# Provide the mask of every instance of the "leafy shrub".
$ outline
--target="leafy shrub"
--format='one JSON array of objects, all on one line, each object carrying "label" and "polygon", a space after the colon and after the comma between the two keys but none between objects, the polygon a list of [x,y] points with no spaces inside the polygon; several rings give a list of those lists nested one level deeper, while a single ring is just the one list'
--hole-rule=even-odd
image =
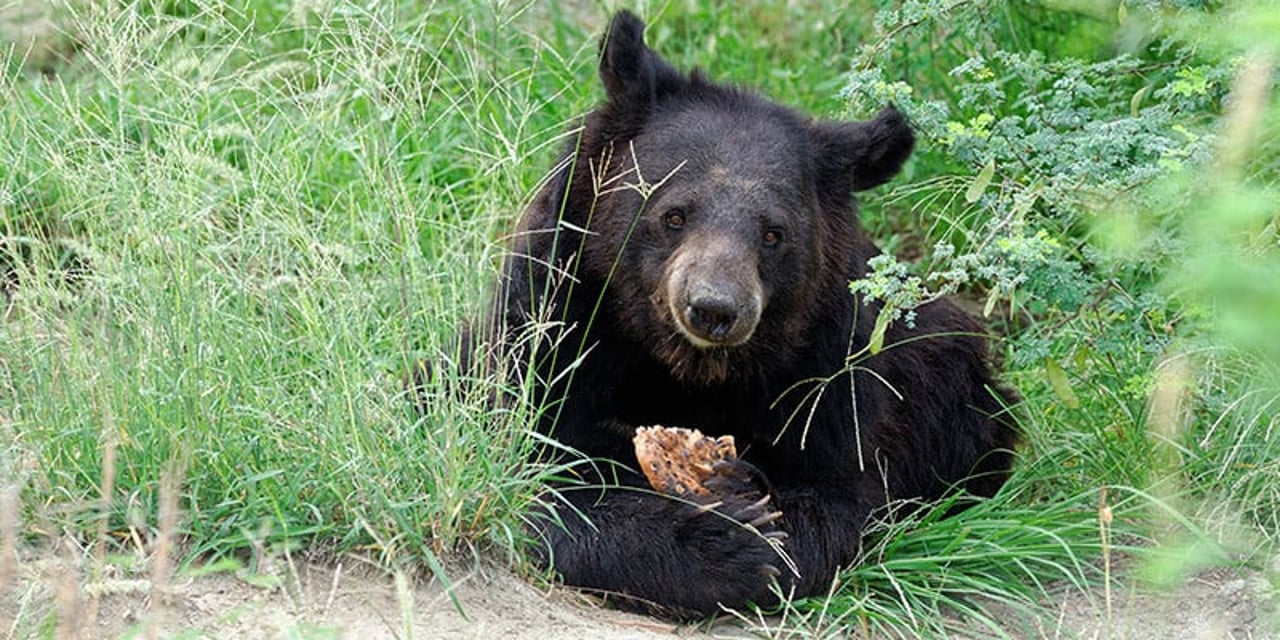
[{"label": "leafy shrub", "polygon": [[[1076,409],[1081,401],[1072,384],[1102,387],[1120,403],[1121,420],[1140,432],[1156,359],[1210,331],[1226,291],[1267,281],[1260,277],[1218,278],[1219,282],[1173,285],[1199,239],[1213,237],[1212,228],[1188,233],[1192,213],[1206,227],[1219,224],[1215,209],[1241,209],[1232,189],[1209,187],[1198,177],[1212,170],[1218,143],[1218,113],[1241,66],[1240,56],[1207,52],[1203,43],[1168,36],[1186,21],[1216,22],[1222,18],[1185,3],[1133,2],[1120,24],[1064,12],[1044,12],[1019,24],[991,2],[936,0],[906,3],[877,15],[880,38],[861,49],[844,91],[851,111],[864,113],[885,102],[895,102],[911,116],[923,138],[916,174],[931,176],[900,188],[884,202],[886,210],[907,206],[911,215],[927,233],[897,245],[933,245],[929,255],[884,256],[874,262],[871,276],[850,285],[855,293],[888,301],[887,314],[910,321],[909,309],[939,295],[960,291],[980,299],[984,313],[1004,322],[1011,365],[1033,387],[1040,377],[1062,406]],[[1035,39],[986,36],[1057,26],[1076,34],[1084,22],[1116,39],[1141,27],[1140,46],[1115,47],[1090,59],[1009,44]],[[949,59],[925,58],[942,70],[921,65],[917,42],[952,53]],[[1242,310],[1239,331],[1261,331],[1262,309]],[[1259,293],[1245,291],[1235,299],[1260,300]],[[1222,200],[1217,206],[1203,200],[1208,193]],[[1135,473],[1114,480],[1140,481]]]},{"label": "leafy shrub", "polygon": [[[1025,461],[994,511],[962,514],[957,525],[925,520],[889,534],[888,546],[910,539],[953,539],[946,527],[983,527],[987,517],[1012,517],[1024,504],[1066,502],[1101,515],[1107,488],[1126,487],[1133,498],[1113,506],[1135,541],[1174,528],[1216,529],[1217,540],[1265,558],[1274,552],[1280,521],[1280,366],[1280,216],[1277,81],[1273,38],[1254,25],[1278,23],[1280,8],[1240,2],[1222,8],[1194,2],[1121,2],[1116,13],[1095,16],[1038,6],[1016,16],[989,0],[905,0],[877,13],[877,35],[856,54],[843,93],[849,112],[863,115],[891,101],[913,118],[922,142],[904,184],[868,207],[877,233],[894,237],[867,277],[849,284],[853,294],[885,301],[881,322],[912,322],[911,309],[948,293],[970,299],[1004,335],[1009,373],[1027,397],[1023,409],[1029,446]],[[886,613],[856,589],[843,602],[865,623]],[[1084,537],[1049,553],[1089,576],[1074,554],[1097,554]],[[884,577],[874,564],[850,569],[846,581],[864,586]],[[932,551],[907,547],[897,564],[933,564]],[[974,589],[1015,602],[1024,597],[997,581]],[[1224,558],[1189,558],[1186,548],[1171,546],[1181,567]],[[906,587],[890,575],[890,588],[900,595]],[[1021,558],[1046,553],[1028,546]]]}]

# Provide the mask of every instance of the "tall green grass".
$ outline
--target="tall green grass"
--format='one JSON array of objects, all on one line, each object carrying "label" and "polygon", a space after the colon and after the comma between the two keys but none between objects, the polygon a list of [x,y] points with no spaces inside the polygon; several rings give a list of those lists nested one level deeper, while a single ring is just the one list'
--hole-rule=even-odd
[{"label": "tall green grass", "polygon": [[[276,545],[321,543],[343,549],[374,547],[389,558],[412,558],[495,542],[509,547],[533,484],[520,464],[527,448],[520,427],[473,407],[442,408],[420,421],[402,398],[402,377],[413,362],[444,347],[453,325],[476,301],[494,261],[494,241],[541,172],[525,159],[543,153],[580,99],[567,91],[584,56],[536,40],[527,10],[498,15],[462,2],[423,11],[416,5],[298,5],[287,11],[268,3],[155,5],[129,3],[112,8],[72,7],[67,25],[82,43],[72,63],[53,77],[5,75],[0,180],[4,265],[10,284],[0,342],[5,343],[0,391],[8,480],[24,486],[26,520],[34,532],[89,531],[104,510],[114,531],[153,520],[162,470],[180,469],[184,532],[193,559]],[[106,448],[118,455],[110,504],[98,505]]]},{"label": "tall green grass", "polygon": [[[0,149],[5,273],[12,286],[6,314],[3,410],[22,485],[53,497],[32,505],[32,515],[80,530],[97,520],[104,446],[118,449],[117,498],[106,508],[120,527],[129,512],[151,513],[162,469],[176,464],[182,471],[188,533],[195,553],[219,553],[271,541],[337,540],[344,548],[370,543],[444,551],[491,534],[509,540],[519,508],[534,488],[519,481],[525,446],[519,427],[478,407],[438,407],[419,421],[400,398],[403,376],[417,360],[447,350],[454,324],[477,308],[496,263],[500,240],[547,167],[572,119],[593,101],[595,31],[605,13],[521,3],[496,10],[486,3],[302,4],[188,2],[67,5],[61,25],[78,44],[70,61],[50,77],[13,71],[3,78],[5,134]],[[8,49],[9,69],[19,69],[24,49]],[[784,76],[782,86],[804,85]]]}]

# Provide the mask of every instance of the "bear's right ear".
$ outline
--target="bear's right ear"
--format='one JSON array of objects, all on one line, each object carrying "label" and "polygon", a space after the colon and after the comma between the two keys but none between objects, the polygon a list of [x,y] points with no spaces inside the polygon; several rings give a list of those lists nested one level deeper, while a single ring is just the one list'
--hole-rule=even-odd
[{"label": "bear's right ear", "polygon": [[627,10],[623,10],[615,14],[601,46],[599,73],[610,103],[620,108],[623,113],[645,113],[659,97],[677,90],[684,80],[683,76],[646,45],[643,37],[645,24],[639,17]]}]

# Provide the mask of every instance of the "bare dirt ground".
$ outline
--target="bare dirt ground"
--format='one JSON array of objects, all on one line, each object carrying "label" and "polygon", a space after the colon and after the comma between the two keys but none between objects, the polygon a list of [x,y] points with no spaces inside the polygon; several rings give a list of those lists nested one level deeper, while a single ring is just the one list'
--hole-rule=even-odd
[{"label": "bare dirt ground", "polygon": [[[0,636],[15,637],[99,638],[278,638],[409,639],[617,640],[848,637],[804,628],[784,620],[743,621],[729,616],[722,622],[692,628],[612,610],[568,588],[540,590],[500,568],[485,565],[449,570],[455,602],[436,579],[389,574],[357,559],[275,562],[271,574],[250,576],[232,570],[199,577],[174,576],[161,596],[148,579],[118,577],[118,570],[92,581],[70,563],[50,558],[23,560],[0,599]],[[1000,615],[1009,637],[1056,639],[1218,639],[1245,640],[1276,638],[1276,595],[1258,578],[1223,569],[1200,573],[1172,593],[1114,593],[1109,617],[1103,593],[1065,593],[1048,608],[1056,613],[1035,621]],[[977,629],[955,637],[989,638],[991,631]]]},{"label": "bare dirt ground", "polygon": [[1106,602],[1106,594],[1100,590],[1088,593],[1065,592],[1057,602],[1049,603],[1049,609],[1057,613],[1053,618],[1012,624],[1005,629],[1013,638],[1058,638],[1147,640],[1244,640],[1280,638],[1275,632],[1274,619],[1271,613],[1274,597],[1258,576],[1244,575],[1232,570],[1216,569],[1196,574],[1175,590],[1169,592],[1155,591],[1144,592],[1128,591],[1113,593],[1110,609]]},{"label": "bare dirt ground", "polygon": [[111,638],[239,638],[462,639],[567,640],[609,638],[628,640],[681,637],[726,637],[683,633],[677,626],[659,620],[607,609],[570,589],[542,591],[502,569],[488,566],[449,570],[451,593],[437,579],[387,573],[359,560],[312,562],[275,562],[272,574],[250,576],[236,570],[197,577],[174,576],[164,590],[153,590],[151,579],[107,577],[91,582],[67,562],[49,558],[21,563],[16,582],[0,603],[0,637],[46,637],[49,628],[56,628],[55,637],[91,640]]}]

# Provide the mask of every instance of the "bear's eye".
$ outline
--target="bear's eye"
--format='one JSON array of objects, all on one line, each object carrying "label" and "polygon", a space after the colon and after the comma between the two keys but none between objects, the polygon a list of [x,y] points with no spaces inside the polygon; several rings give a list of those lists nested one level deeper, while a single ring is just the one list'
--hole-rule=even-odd
[{"label": "bear's eye", "polygon": [[687,221],[685,212],[680,209],[670,209],[662,216],[667,227],[671,229],[676,230],[683,228]]},{"label": "bear's eye", "polygon": [[762,242],[765,247],[772,247],[778,245],[783,240],[784,234],[783,230],[779,228],[767,228],[762,235]]}]

